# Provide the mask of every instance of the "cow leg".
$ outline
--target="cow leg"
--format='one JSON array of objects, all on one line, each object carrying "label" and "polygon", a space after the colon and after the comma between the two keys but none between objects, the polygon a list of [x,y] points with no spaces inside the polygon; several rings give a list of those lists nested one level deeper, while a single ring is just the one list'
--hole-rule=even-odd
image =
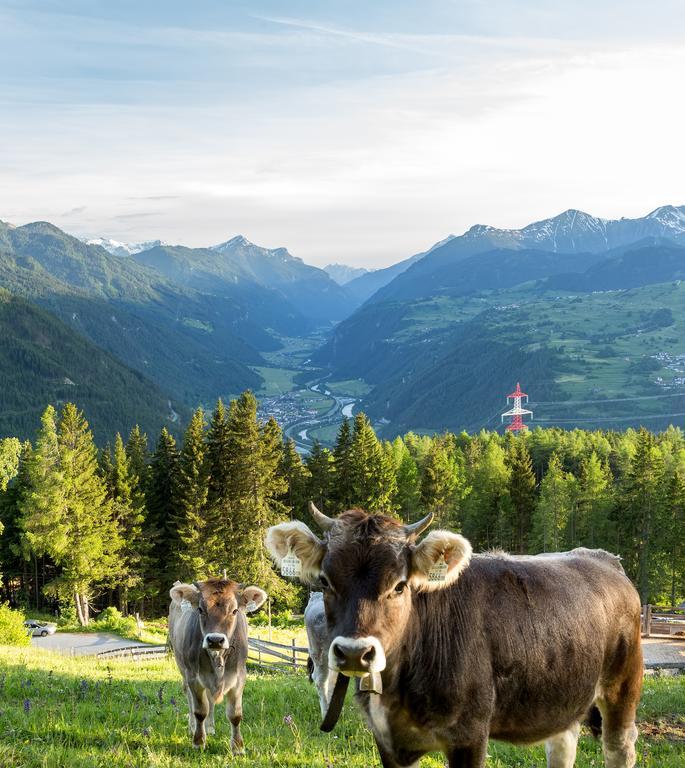
[{"label": "cow leg", "polygon": [[232,733],[231,740],[232,753],[235,755],[241,755],[245,752],[243,740],[240,731],[240,725],[242,718],[242,685],[239,685],[227,692],[226,699],[226,710],[227,718],[231,724]]},{"label": "cow leg", "polygon": [[470,747],[453,749],[448,755],[449,768],[483,768],[485,764],[487,752],[487,738],[480,743]]},{"label": "cow leg", "polygon": [[206,743],[205,721],[209,712],[209,702],[205,690],[200,686],[196,687],[188,686],[189,716],[189,722],[191,727],[193,739],[193,746],[197,748],[203,748]]},{"label": "cow leg", "polygon": [[636,761],[635,743],[639,734],[635,725],[635,704],[625,702],[613,704],[605,700],[597,700],[597,705],[602,715],[602,734],[605,768],[633,768]]},{"label": "cow leg", "polygon": [[611,683],[603,685],[599,697],[595,702],[602,716],[602,734],[605,768],[633,768],[636,761],[635,743],[638,736],[635,720],[643,681],[643,659],[638,645],[637,650],[629,655],[621,672],[616,674]]},{"label": "cow leg", "polygon": [[214,714],[215,704],[213,698],[210,696],[208,696],[208,704],[209,708],[208,715],[206,721],[206,731],[208,735],[215,735],[215,725]]},{"label": "cow leg", "polygon": [[573,768],[575,763],[578,737],[580,730],[580,724],[576,723],[568,729],[546,740],[545,745],[547,760],[547,768]]}]

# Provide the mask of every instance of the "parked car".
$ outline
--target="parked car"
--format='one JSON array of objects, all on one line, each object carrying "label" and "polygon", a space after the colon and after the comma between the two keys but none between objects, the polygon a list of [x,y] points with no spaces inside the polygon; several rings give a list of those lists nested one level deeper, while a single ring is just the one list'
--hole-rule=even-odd
[{"label": "parked car", "polygon": [[23,623],[30,635],[44,637],[48,635],[56,633],[57,626],[55,623],[47,622],[39,620],[28,620]]}]

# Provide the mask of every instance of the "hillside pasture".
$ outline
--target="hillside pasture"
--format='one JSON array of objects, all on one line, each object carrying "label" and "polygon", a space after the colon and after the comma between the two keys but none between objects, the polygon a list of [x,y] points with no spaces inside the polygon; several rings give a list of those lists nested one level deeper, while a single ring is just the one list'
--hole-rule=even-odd
[{"label": "hillside pasture", "polygon": [[[229,746],[230,730],[221,708],[217,710],[217,734],[208,738],[208,747],[202,754],[192,749],[187,730],[187,707],[178,673],[171,659],[139,661],[123,660],[100,661],[85,657],[67,658],[33,649],[0,648],[0,764],[5,768],[106,768],[180,768],[188,766],[224,768],[233,761]],[[253,766],[328,768],[332,766],[366,768],[379,765],[372,738],[361,722],[350,696],[333,735],[320,733],[317,695],[303,673],[290,675],[251,672],[245,691],[243,733],[248,751],[245,757],[236,759],[236,765]],[[685,676],[647,678],[640,711],[639,765],[648,768],[678,768],[685,759]],[[532,768],[544,765],[544,748],[520,749],[496,743],[490,744],[488,768]],[[581,740],[577,768],[603,766],[600,745],[585,733]],[[439,754],[423,758],[421,768],[442,768],[444,761]]]}]

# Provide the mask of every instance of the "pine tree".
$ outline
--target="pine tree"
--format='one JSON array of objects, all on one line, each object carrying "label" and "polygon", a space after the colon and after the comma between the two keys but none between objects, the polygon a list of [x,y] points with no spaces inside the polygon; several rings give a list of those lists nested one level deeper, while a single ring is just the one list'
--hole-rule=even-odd
[{"label": "pine tree", "polygon": [[297,451],[294,440],[290,439],[285,442],[279,469],[279,474],[286,483],[286,490],[281,500],[289,510],[291,514],[301,519],[301,515],[308,509],[308,489],[310,477],[310,472]]},{"label": "pine tree", "polygon": [[385,455],[368,419],[362,412],[355,416],[351,448],[350,452],[351,462],[352,502],[369,512],[390,512],[392,508],[392,500],[396,491],[396,479],[391,460]]},{"label": "pine tree", "polygon": [[176,497],[175,492],[178,482],[178,471],[179,455],[174,438],[164,426],[161,431],[150,465],[148,487],[146,495],[147,503],[147,516],[144,529],[145,536],[150,545],[150,561],[149,594],[154,595],[165,592],[176,577],[173,569],[175,562],[175,554],[178,550],[178,543],[174,518]]},{"label": "pine tree", "polygon": [[89,598],[92,588],[98,583],[113,584],[118,566],[117,557],[121,544],[111,507],[106,497],[106,486],[99,473],[96,450],[87,422],[73,404],[67,403],[61,412],[59,424],[56,429],[54,408],[49,407],[43,415],[42,426],[29,468],[30,488],[22,504],[22,523],[27,541],[36,554],[49,554],[62,571],[54,587],[59,594],[73,597],[80,624],[87,625],[89,617]]},{"label": "pine tree", "polygon": [[149,461],[148,442],[147,435],[143,434],[138,425],[135,425],[129,435],[126,447],[126,452],[129,462],[129,471],[137,493],[145,493],[147,487],[149,471]]},{"label": "pine tree", "polygon": [[675,609],[678,603],[678,595],[685,595],[685,466],[676,466],[668,486],[666,505],[666,527],[664,540],[667,544],[666,553],[666,571],[669,575],[669,594],[671,607]]},{"label": "pine tree", "polygon": [[121,436],[117,433],[115,440],[108,483],[113,512],[122,542],[117,580],[119,595],[120,609],[124,615],[128,615],[129,597],[133,589],[142,586],[146,575],[145,570],[149,548],[147,539],[143,534],[146,511],[145,498],[138,486],[138,476],[131,471],[131,461],[126,452]]},{"label": "pine tree", "polygon": [[540,495],[532,517],[531,550],[535,552],[555,552],[565,549],[569,523],[576,503],[576,481],[573,475],[564,471],[557,453],[553,454],[540,486]]},{"label": "pine tree", "polygon": [[392,462],[396,479],[397,488],[394,500],[394,504],[400,516],[407,521],[414,520],[419,514],[421,510],[421,482],[418,466],[409,449],[401,437],[397,437],[392,443],[385,443],[384,448]]},{"label": "pine tree", "polygon": [[421,502],[424,508],[434,512],[437,526],[441,527],[448,526],[460,529],[459,508],[466,491],[465,464],[463,454],[446,435],[433,439],[431,448],[424,463],[421,485]]},{"label": "pine tree", "polygon": [[613,477],[607,463],[602,461],[594,450],[589,456],[582,460],[578,486],[577,517],[575,529],[575,535],[569,543],[572,546],[582,545],[591,548],[604,548],[610,550],[616,549],[616,541],[611,518],[614,502]]},{"label": "pine tree", "polygon": [[510,540],[510,547],[513,552],[524,554],[528,551],[528,541],[531,525],[531,521],[536,501],[536,481],[531,458],[522,435],[512,439],[512,443],[507,458],[507,462],[510,469],[509,490],[509,495],[511,502],[511,517],[504,523],[509,532]]},{"label": "pine tree", "polygon": [[507,512],[509,501],[509,483],[511,471],[505,461],[505,453],[496,440],[489,440],[484,446],[480,444],[471,451],[468,484],[473,489],[464,501],[464,533],[471,542],[475,549],[487,549],[502,548],[504,543],[501,531],[501,520]]},{"label": "pine tree", "polygon": [[330,502],[334,504],[338,512],[346,510],[352,507],[354,503],[352,453],[352,434],[349,419],[343,418],[337,434],[336,441],[332,454],[333,482],[332,482]]},{"label": "pine tree", "polygon": [[21,442],[16,438],[5,438],[0,441],[0,492],[4,492],[10,481],[17,473],[19,464],[19,459],[21,452]]},{"label": "pine tree", "polygon": [[275,600],[285,602],[293,600],[295,589],[275,575],[263,546],[263,541],[269,527],[287,515],[285,506],[279,501],[286,489],[285,482],[278,472],[282,459],[282,432],[273,418],[261,427],[257,419],[257,402],[252,392],[245,392],[238,399],[231,402],[227,419],[228,435],[228,476],[230,480],[228,496],[232,521],[231,538],[227,540],[223,566],[230,570],[233,578],[258,584],[267,590]]},{"label": "pine tree", "polygon": [[626,571],[636,584],[643,603],[650,602],[653,587],[659,579],[657,551],[660,537],[664,532],[664,514],[665,471],[663,457],[658,448],[653,434],[642,427],[636,435],[635,451],[628,470],[616,510],[617,524],[621,534],[620,547]]},{"label": "pine tree", "polygon": [[[26,441],[22,444],[18,462],[16,474],[9,483],[4,493],[0,494],[0,524],[2,531],[0,538],[0,562],[5,594],[12,600],[15,596],[10,585],[15,582],[18,577],[22,576],[25,570],[25,562],[23,542],[22,517],[22,505],[24,498],[30,489],[29,468],[33,450],[30,442]],[[24,590],[28,590],[28,584],[24,581],[23,586]],[[30,602],[26,593],[26,603]]]},{"label": "pine tree", "polygon": [[213,575],[207,557],[208,552],[216,547],[213,538],[215,534],[208,527],[207,511],[208,481],[208,468],[206,458],[205,433],[205,417],[202,409],[197,409],[194,414],[185,433],[183,446],[180,456],[176,494],[175,521],[179,543],[178,558],[178,578],[182,580],[195,580]]},{"label": "pine tree", "polygon": [[[328,449],[322,447],[319,441],[315,439],[310,453],[305,462],[309,475],[306,492],[307,497],[322,511],[329,514],[333,505],[331,501],[333,483],[334,479],[333,461],[331,453]],[[312,528],[313,522],[309,517],[308,506],[300,518]],[[316,530],[315,526],[312,530]]]}]

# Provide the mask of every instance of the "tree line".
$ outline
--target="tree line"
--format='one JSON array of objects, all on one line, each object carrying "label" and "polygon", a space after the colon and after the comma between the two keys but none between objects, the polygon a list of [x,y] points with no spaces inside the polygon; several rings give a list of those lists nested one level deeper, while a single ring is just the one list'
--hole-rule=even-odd
[{"label": "tree line", "polygon": [[265,587],[278,607],[301,605],[302,591],[275,575],[261,542],[269,525],[292,515],[309,523],[306,503],[310,498],[329,515],[354,507],[397,515],[410,522],[432,509],[439,525],[464,532],[477,551],[501,549],[518,554],[558,551],[580,546],[600,547],[619,554],[643,601],[675,606],[685,597],[685,437],[676,427],[656,435],[644,429],[619,432],[537,429],[516,436],[494,432],[426,435],[408,434],[390,441],[380,441],[364,413],[342,422],[332,450],[317,443],[304,459],[274,420],[259,421],[256,398],[248,391],[225,406],[220,400],[211,414],[196,410],[179,445],[165,427],[152,447],[138,426],[98,451],[83,413],[67,402],[58,413],[49,405],[33,443],[10,438],[0,441],[0,565],[4,598],[15,604],[42,610],[70,610],[85,625],[93,611],[111,605],[149,615],[165,613],[169,586],[177,579],[194,580],[224,574]]}]

